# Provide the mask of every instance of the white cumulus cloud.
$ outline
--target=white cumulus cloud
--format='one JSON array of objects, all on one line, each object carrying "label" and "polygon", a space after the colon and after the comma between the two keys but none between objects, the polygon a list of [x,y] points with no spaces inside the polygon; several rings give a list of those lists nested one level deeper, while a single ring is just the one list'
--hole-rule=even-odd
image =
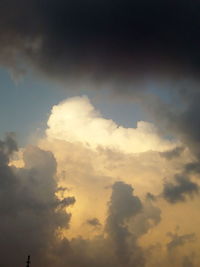
[{"label": "white cumulus cloud", "polygon": [[112,149],[119,150],[125,153],[138,153],[151,150],[160,151],[164,151],[172,148],[178,144],[160,136],[155,126],[151,123],[143,121],[139,121],[136,128],[126,128],[117,124],[112,120],[103,118],[100,112],[96,110],[87,97],[83,96],[84,97],[73,97],[61,102],[53,107],[48,122],[48,129],[46,130],[47,138],[63,140],[70,142],[80,142],[90,146],[91,148],[95,148],[99,146]]}]

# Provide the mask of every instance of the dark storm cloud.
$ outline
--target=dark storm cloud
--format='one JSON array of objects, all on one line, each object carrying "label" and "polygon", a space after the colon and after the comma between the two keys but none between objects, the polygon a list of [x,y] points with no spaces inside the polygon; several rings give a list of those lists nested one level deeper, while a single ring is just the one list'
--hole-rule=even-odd
[{"label": "dark storm cloud", "polygon": [[9,157],[16,148],[16,143],[9,135],[5,140],[0,142],[0,157],[1,161],[0,168],[0,227],[1,231],[0,236],[0,244],[1,250],[0,265],[10,267],[14,265],[22,266],[28,254],[32,254],[34,266],[50,266],[49,261],[49,253],[51,246],[55,246],[56,242],[56,231],[60,228],[67,227],[70,219],[70,214],[65,213],[65,208],[69,205],[74,203],[75,199],[71,197],[61,201],[56,198],[55,194],[57,187],[54,177],[56,169],[56,162],[53,156],[50,152],[43,151],[36,147],[31,147],[26,150],[24,155],[25,167],[19,169],[8,166]]},{"label": "dark storm cloud", "polygon": [[133,1],[127,0],[123,1],[115,0],[100,1],[80,0],[73,1],[33,0],[26,1],[22,0],[1,0],[0,15],[1,19],[0,30],[0,56],[2,63],[9,65],[17,65],[22,56],[34,63],[36,67],[45,72],[60,77],[64,77],[79,73],[79,78],[84,75],[100,80],[105,78],[109,80],[118,79],[123,79],[127,81],[137,74],[163,73],[180,74],[184,71],[189,72],[198,72],[200,65],[200,54],[199,49],[200,41],[199,34],[200,20],[199,16],[200,6],[199,1],[166,1],[151,0]]},{"label": "dark storm cloud", "polygon": [[163,190],[163,196],[168,202],[172,203],[176,203],[180,201],[184,201],[186,200],[186,196],[190,196],[191,198],[194,194],[198,194],[199,192],[199,187],[196,183],[191,181],[189,177],[185,175],[181,175],[179,174],[174,176],[174,182],[165,182]]}]

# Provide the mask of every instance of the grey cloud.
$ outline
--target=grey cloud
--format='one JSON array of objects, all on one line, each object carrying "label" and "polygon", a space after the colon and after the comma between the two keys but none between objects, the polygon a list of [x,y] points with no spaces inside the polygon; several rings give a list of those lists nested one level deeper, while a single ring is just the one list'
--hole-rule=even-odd
[{"label": "grey cloud", "polygon": [[183,259],[182,267],[194,267],[195,266],[191,257],[187,256],[186,255]]},{"label": "grey cloud", "polygon": [[[127,220],[141,212],[142,208],[142,204],[139,198],[133,195],[133,188],[129,185],[122,182],[116,182],[112,188],[112,193],[110,201],[109,208],[108,216],[106,224],[106,230],[109,236],[112,241],[115,248],[115,252],[118,256],[120,263],[127,266],[132,266],[132,261],[141,266],[145,265],[144,264],[144,259],[142,253],[140,252],[140,248],[137,244],[137,239],[130,235],[130,233],[126,225]],[[132,249],[128,244],[128,239],[131,238],[131,243]],[[132,250],[134,250],[136,254],[132,254]]]},{"label": "grey cloud", "polygon": [[[0,170],[0,214],[1,218],[0,223],[0,242],[1,252],[0,265],[3,266],[23,265],[28,253],[32,255],[32,263],[37,266],[51,265],[49,262],[49,252],[51,246],[56,246],[56,237],[55,233],[57,229],[64,227],[68,227],[70,217],[60,205],[60,201],[55,196],[57,186],[54,177],[56,169],[56,163],[54,158],[50,152],[43,151],[36,147],[32,147],[27,149],[24,155],[24,159],[26,163],[26,167],[19,169],[8,166],[8,160],[1,161]],[[6,158],[16,147],[15,142],[9,138],[1,142],[0,158]],[[72,199],[66,199],[65,203],[65,207],[73,203]]]},{"label": "grey cloud", "polygon": [[58,192],[65,192],[71,190],[69,188],[61,186],[60,185],[57,189]]},{"label": "grey cloud", "polygon": [[63,199],[64,200],[59,201],[59,205],[63,207],[66,207],[75,203],[75,197],[67,197]]},{"label": "grey cloud", "polygon": [[199,160],[200,150],[200,119],[198,115],[200,111],[199,104],[200,92],[199,87],[199,83],[191,79],[184,79],[173,88],[168,89],[170,97],[170,103],[160,100],[160,102],[158,98],[154,99],[151,106],[154,117],[162,128],[165,130],[165,133],[170,134],[177,138],[181,141],[183,145],[189,148],[196,158],[196,164]]},{"label": "grey cloud", "polygon": [[[187,162],[183,168],[183,172],[178,175],[185,178],[174,178],[175,182],[174,186],[171,184],[165,184],[164,188],[165,195],[171,195],[174,200],[170,202],[176,202],[176,200],[185,200],[184,194],[193,195],[193,193],[198,192],[198,185],[192,182],[190,178],[192,174],[199,174],[200,167],[200,118],[198,114],[200,113],[199,104],[200,93],[199,88],[199,84],[193,81],[186,78],[186,80],[179,84],[172,93],[172,91],[170,88],[170,95],[171,97],[170,104],[163,103],[163,105],[157,101],[157,105],[158,104],[153,113],[158,120],[159,125],[165,129],[169,133],[181,141],[184,146],[188,148],[194,157],[193,162],[188,163]],[[177,194],[177,197],[174,195]]]},{"label": "grey cloud", "polygon": [[[90,240],[79,237],[68,240],[65,238],[60,240],[56,234],[59,229],[68,228],[71,216],[72,215],[66,212],[66,207],[75,203],[74,197],[68,197],[60,201],[56,196],[58,188],[55,178],[56,170],[56,162],[54,157],[51,152],[45,151],[33,146],[29,146],[24,153],[24,158],[25,166],[21,168],[12,167],[8,165],[8,157],[12,150],[6,147],[6,142],[2,140],[0,154],[7,158],[1,162],[0,169],[0,214],[1,218],[0,225],[1,230],[0,237],[1,256],[0,261],[1,266],[23,265],[28,254],[31,254],[32,260],[32,265],[36,266],[65,267],[80,267],[93,266],[98,267],[102,266],[106,267],[111,266],[122,267],[126,262],[126,266],[131,266],[135,265],[144,266],[145,263],[143,251],[138,244],[137,237],[130,232],[127,224],[130,219],[138,214],[142,211],[143,206],[139,198],[133,195],[133,188],[129,185],[122,182],[115,183],[112,187],[112,193],[108,208],[108,216],[106,222],[105,230],[106,236],[102,235],[97,236]],[[92,223],[99,223],[93,217]]]},{"label": "grey cloud", "polygon": [[[112,187],[112,192],[108,208],[108,214],[104,231],[104,234],[96,236],[91,239],[85,239],[81,237],[74,238],[71,240],[64,239],[56,248],[55,256],[53,266],[58,266],[63,267],[67,266],[76,267],[85,267],[89,266],[94,267],[98,267],[102,266],[106,267],[113,266],[119,267],[126,266],[145,266],[143,250],[139,246],[137,242],[137,237],[130,232],[127,224],[130,219],[138,214],[142,211],[142,204],[139,198],[133,195],[133,187],[122,182],[116,182]],[[91,224],[97,223],[96,217],[90,220]]]},{"label": "grey cloud", "polygon": [[156,201],[156,196],[149,192],[146,194],[146,200],[155,201]]},{"label": "grey cloud", "polygon": [[199,174],[200,172],[200,166],[199,162],[192,162],[185,165],[185,172],[191,174],[189,173],[194,173]]},{"label": "grey cloud", "polygon": [[172,159],[180,156],[184,149],[184,147],[177,147],[173,149],[168,151],[162,152],[160,152],[160,155],[165,158],[169,160],[170,160]]},{"label": "grey cloud", "polygon": [[141,236],[145,234],[152,228],[159,224],[161,220],[161,212],[160,208],[156,207],[153,202],[155,201],[154,199],[150,198],[146,198],[146,199],[143,203],[143,208],[141,212],[133,218],[133,219],[130,224],[130,229],[132,233],[139,238]]},{"label": "grey cloud", "polygon": [[2,166],[8,163],[9,159],[9,158],[13,153],[14,152],[18,150],[16,141],[15,141],[14,137],[14,133],[7,133],[5,137],[5,140],[3,141],[0,140],[0,165],[2,165]]},{"label": "grey cloud", "polygon": [[108,221],[114,222],[118,224],[119,225],[123,224],[124,220],[138,213],[142,208],[142,204],[139,198],[133,195],[133,190],[132,186],[120,181],[119,182],[115,182],[113,186],[112,187],[112,193],[111,198],[109,204],[109,214]]},{"label": "grey cloud", "polygon": [[194,233],[182,235],[179,235],[175,233],[176,234],[170,233],[168,233],[168,236],[171,237],[171,241],[167,244],[167,248],[169,251],[185,244],[189,242],[194,242],[196,239],[196,235]]},{"label": "grey cloud", "polygon": [[93,219],[88,219],[87,222],[89,225],[94,226],[101,226],[101,224],[97,218],[91,218]]},{"label": "grey cloud", "polygon": [[176,203],[180,201],[184,201],[186,200],[186,196],[190,196],[191,198],[194,194],[198,194],[199,192],[199,186],[195,183],[190,180],[188,176],[182,175],[178,175],[177,173],[174,178],[175,181],[173,183],[171,182],[165,182],[163,190],[163,196],[168,202],[172,203]]},{"label": "grey cloud", "polygon": [[188,146],[197,158],[197,162],[199,160],[200,150],[200,141],[199,137],[200,129],[200,119],[198,115],[200,110],[199,109],[199,100],[198,100],[200,96],[199,86],[197,85],[193,85],[192,83],[187,85],[187,87],[184,92],[181,88],[178,92],[179,93],[179,97],[185,107],[182,111],[171,115],[175,118],[174,119],[170,118],[170,128],[174,130],[182,141]]}]

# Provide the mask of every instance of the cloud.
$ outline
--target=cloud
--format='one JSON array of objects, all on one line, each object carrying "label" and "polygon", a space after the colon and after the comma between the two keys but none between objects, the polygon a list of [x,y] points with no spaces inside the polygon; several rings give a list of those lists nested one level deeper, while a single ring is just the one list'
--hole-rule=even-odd
[{"label": "cloud", "polygon": [[[129,185],[122,182],[116,182],[112,188],[112,193],[109,207],[108,216],[106,224],[106,230],[109,236],[113,242],[116,252],[115,252],[118,256],[121,264],[128,266],[132,266],[131,262],[131,253],[130,249],[128,245],[128,238],[130,234],[126,226],[126,220],[127,220],[134,216],[142,210],[142,204],[139,198],[133,195],[133,188]],[[142,254],[137,261],[140,261],[136,264],[140,264],[140,266],[143,266]],[[139,249],[136,245],[134,240],[134,242],[132,245],[136,251]]]},{"label": "cloud", "polygon": [[101,226],[101,224],[97,218],[91,218],[93,219],[88,219],[87,222],[89,225],[97,227],[95,226]]},{"label": "cloud", "polygon": [[156,121],[155,123],[161,128],[173,136],[175,136],[196,156],[198,161],[200,146],[199,148],[200,139],[199,141],[200,124],[200,120],[198,115],[199,111],[198,99],[200,96],[199,83],[191,79],[186,78],[181,81],[175,88],[168,89],[169,97],[170,99],[168,104],[167,101],[153,95],[149,103],[146,97],[144,102],[144,105],[147,100],[149,108],[148,110],[152,112],[152,115]]},{"label": "cloud", "polygon": [[73,258],[73,251],[68,260],[70,264],[69,266],[104,266],[106,267],[115,265],[120,267],[125,265],[130,266],[137,265],[144,266],[144,257],[142,249],[137,243],[137,238],[130,233],[126,224],[130,218],[141,212],[142,204],[139,198],[133,195],[133,187],[120,181],[113,183],[112,192],[108,206],[108,215],[105,224],[105,235],[97,236],[90,240],[87,240],[80,237],[78,238],[74,238],[70,241],[70,245],[75,254]]},{"label": "cloud", "polygon": [[[198,83],[186,78],[181,81],[176,87],[172,94],[172,88],[168,90],[170,99],[168,102],[158,97],[153,97],[149,100],[150,102],[147,101],[155,120],[155,124],[164,131],[178,139],[185,148],[191,152],[190,161],[185,163],[183,167],[179,172],[178,176],[183,176],[182,182],[177,182],[177,179],[175,175],[174,182],[174,186],[166,184],[165,189],[178,193],[177,198],[178,200],[179,196],[183,194],[179,191],[184,191],[186,194],[193,195],[192,191],[198,191],[198,187],[196,179],[199,178],[199,168],[200,164],[199,160],[200,150],[200,140],[199,138],[200,122],[198,114],[199,112],[199,108],[198,99],[200,95],[199,87]],[[173,155],[176,150],[172,149]],[[159,155],[166,155],[165,150],[164,154],[162,153]],[[185,185],[183,190],[183,180]],[[182,153],[182,157],[186,149]],[[167,153],[167,156],[172,155]],[[145,99],[144,103],[148,99]],[[186,182],[187,184],[187,190],[186,187]]]},{"label": "cloud", "polygon": [[194,266],[193,261],[191,257],[187,256],[185,256],[183,260],[183,264],[182,267],[194,267],[195,265]]},{"label": "cloud", "polygon": [[200,172],[200,165],[198,161],[194,162],[196,161],[189,163],[185,165],[185,172],[191,174],[191,173],[194,174],[199,174]]},{"label": "cloud", "polygon": [[0,28],[1,42],[1,61],[7,65],[17,65],[21,58],[26,58],[28,62],[32,62],[38,69],[51,75],[62,78],[79,74],[79,80],[83,75],[91,77],[96,81],[105,80],[132,80],[134,75],[142,77],[144,73],[148,75],[154,73],[171,73],[171,76],[177,75],[199,71],[199,39],[198,31],[200,23],[198,11],[200,6],[198,2],[181,1],[177,0],[173,2],[152,0],[151,2],[145,0],[135,2],[127,0],[123,1],[66,1],[38,1],[30,0],[28,4],[25,0],[2,0],[1,5],[1,13],[2,23]]},{"label": "cloud", "polygon": [[114,121],[103,118],[101,114],[94,108],[87,97],[74,97],[60,103],[52,108],[52,111],[48,121],[48,128],[46,132],[48,138],[54,138],[71,142],[80,142],[87,144],[93,148],[100,146],[113,149],[120,150],[125,153],[135,153],[144,152],[149,150],[164,151],[173,148],[176,144],[176,142],[170,141],[159,136],[159,134],[156,128],[153,124],[147,122],[141,121],[137,123],[137,128],[125,128],[116,124]]},{"label": "cloud", "polygon": [[179,201],[185,201],[187,195],[191,197],[195,194],[198,194],[199,192],[199,188],[198,184],[194,183],[195,182],[190,181],[189,177],[182,175],[178,175],[178,174],[174,176],[175,182],[176,183],[167,182],[164,184],[163,195],[164,198],[171,203],[175,203]]},{"label": "cloud", "polygon": [[5,166],[3,165],[8,164],[9,160],[9,158],[13,153],[14,152],[18,150],[17,144],[14,138],[14,134],[13,133],[9,133],[5,135],[5,140],[3,141],[0,140],[0,165]]},{"label": "cloud", "polygon": [[194,233],[182,235],[172,234],[174,233],[168,233],[168,236],[171,237],[171,241],[167,244],[167,248],[169,251],[183,245],[188,242],[194,242],[196,239],[196,235]]},{"label": "cloud", "polygon": [[51,153],[40,149],[36,147],[30,147],[25,150],[24,155],[25,167],[19,169],[8,165],[8,158],[17,147],[15,142],[11,136],[7,136],[5,140],[0,142],[1,146],[0,153],[1,162],[0,169],[0,213],[1,219],[0,223],[1,233],[0,244],[2,256],[1,255],[0,264],[3,266],[13,266],[13,264],[22,265],[29,253],[32,255],[34,264],[38,266],[42,266],[48,263],[49,249],[51,246],[56,244],[56,233],[59,229],[68,227],[71,215],[65,211],[66,207],[74,203],[76,199],[66,198],[61,201],[55,196],[57,185],[54,178],[56,171],[56,163],[55,159]]},{"label": "cloud", "polygon": [[148,233],[150,229],[151,229],[157,226],[161,221],[161,213],[162,213],[161,209],[157,206],[153,204],[154,199],[148,198],[144,201],[143,202],[143,208],[141,212],[132,220],[131,219],[130,228],[131,232],[135,234],[134,235],[138,237],[138,238]]},{"label": "cloud", "polygon": [[[163,207],[161,198],[152,198],[152,193],[158,195],[162,189],[163,170],[173,173],[176,169],[175,161],[166,161],[161,158],[159,152],[146,152],[134,154],[129,154],[106,148],[91,149],[80,142],[69,142],[64,140],[44,138],[39,144],[40,148],[31,145],[24,149],[23,157],[24,167],[20,168],[15,167],[7,160],[5,164],[12,174],[15,183],[12,187],[8,181],[7,185],[1,186],[3,193],[3,200],[0,212],[4,222],[4,235],[8,241],[5,245],[5,256],[0,261],[1,265],[12,266],[13,261],[23,263],[29,253],[31,254],[32,262],[39,267],[47,264],[51,267],[57,267],[114,266],[118,267],[127,266],[139,266],[152,267],[157,265],[170,267],[168,256],[164,254],[165,239],[160,234],[170,230],[170,224],[178,221],[172,219],[171,208],[176,209],[175,205],[170,205],[170,211]],[[8,264],[6,251],[10,251],[14,248],[11,245],[21,247]],[[184,221],[186,225],[190,221],[194,210],[190,206],[189,215]],[[93,224],[101,222],[101,227],[91,228],[85,222],[87,221]],[[185,256],[183,251],[179,256],[179,261],[183,262]],[[198,230],[198,223],[194,228],[195,235]],[[183,228],[183,236],[187,234],[187,229]],[[160,243],[160,249],[157,248],[156,243]],[[145,192],[152,192],[147,197]],[[143,243],[143,238],[148,241]],[[190,205],[186,201],[184,205]],[[176,213],[181,211],[177,208]],[[188,253],[192,252],[189,247]]]},{"label": "cloud", "polygon": [[[197,250],[198,244],[187,244],[188,253],[185,252],[185,247],[175,257],[166,251],[166,246],[169,242],[164,234],[170,231],[178,222],[183,228],[183,236],[187,235],[192,217],[194,233],[198,236],[199,232],[195,217],[199,208],[198,181],[194,175],[198,175],[197,160],[189,145],[181,136],[182,143],[172,141],[171,138],[163,139],[158,131],[153,132],[156,138],[160,138],[160,147],[156,144],[150,151],[144,142],[153,138],[147,135],[143,144],[147,149],[135,151],[135,146],[130,152],[123,146],[125,142],[121,142],[121,137],[114,148],[112,138],[106,137],[107,143],[100,143],[96,138],[96,133],[106,128],[103,123],[98,126],[98,131],[86,125],[101,120],[108,122],[94,108],[85,97],[68,99],[53,108],[49,118],[46,136],[39,144],[41,148],[52,151],[58,163],[58,182],[60,186],[69,188],[69,192],[76,197],[76,204],[72,211],[71,228],[64,234],[68,241],[68,245],[81,260],[82,264],[72,256],[67,256],[71,265],[83,266],[89,264],[93,266],[126,265],[136,262],[143,266],[170,266],[171,256],[176,266],[182,266],[185,255]],[[130,209],[130,217],[124,208],[120,211],[122,199],[126,199],[113,187],[120,181],[129,188],[133,187],[135,193],[126,193],[131,199],[137,195],[142,207],[135,213]],[[121,201],[114,209],[119,217],[109,216],[112,212],[110,211],[111,203],[117,203],[112,201],[114,191]],[[88,218],[98,218],[102,225],[97,229],[92,229],[85,224]],[[167,160],[159,154],[163,152],[171,152],[176,154],[173,160]],[[178,151],[178,155],[176,150],[180,145],[185,147],[184,151]],[[171,205],[180,202],[185,211],[181,210],[179,205]],[[169,177],[168,182],[163,182],[164,177]],[[126,191],[123,186],[119,186],[122,192]],[[187,200],[194,195],[193,202]],[[116,149],[119,143],[123,149]],[[74,132],[73,129],[80,129],[80,132]],[[163,150],[165,140],[168,144]],[[140,144],[135,135],[134,140]],[[127,208],[132,205],[124,204]],[[113,225],[111,218],[115,218]],[[176,138],[180,136],[177,131]],[[185,215],[186,211],[188,215],[186,219]],[[135,248],[135,254],[131,248]],[[149,192],[148,197],[145,196]]]},{"label": "cloud", "polygon": [[160,152],[160,155],[165,158],[169,160],[170,160],[179,156],[181,156],[179,155],[183,152],[184,148],[182,147],[176,147],[173,149],[168,151],[162,152]]},{"label": "cloud", "polygon": [[[107,209],[107,216],[102,227],[104,232],[89,239],[77,235],[70,239],[65,234],[66,229],[69,229],[71,214],[65,210],[75,203],[75,197],[67,195],[70,191],[65,187],[58,184],[57,162],[52,152],[44,150],[34,146],[29,146],[24,149],[23,157],[24,167],[20,168],[12,166],[12,160],[9,164],[9,158],[18,147],[10,135],[3,141],[1,141],[1,158],[6,158],[2,163],[0,167],[1,171],[0,181],[1,185],[0,194],[0,211],[1,219],[0,226],[2,230],[1,237],[2,256],[0,262],[4,266],[12,266],[14,263],[19,265],[23,263],[27,256],[27,254],[31,254],[32,262],[40,267],[45,265],[62,267],[66,266],[83,267],[87,265],[92,266],[105,266],[115,265],[118,267],[124,266],[125,262],[129,267],[136,263],[143,267],[145,260],[142,248],[139,246],[137,236],[130,231],[128,224],[135,217],[143,211],[143,204],[139,197],[134,195],[132,186],[121,181],[115,182],[111,188],[111,194]],[[99,220],[94,217],[87,222],[94,225],[100,225]],[[8,253],[12,252],[12,257],[8,258]],[[15,254],[16,247],[19,248]]]},{"label": "cloud", "polygon": [[[166,160],[160,153],[169,152],[174,154],[181,143],[162,138],[154,126],[145,122],[141,131],[140,127],[128,129],[117,126],[114,122],[104,119],[98,111],[94,108],[86,97],[67,99],[54,107],[49,119],[46,134],[38,143],[38,147],[29,146],[18,151],[12,136],[0,142],[0,154],[2,169],[0,179],[2,191],[0,190],[1,205],[0,214],[4,223],[2,235],[8,240],[5,244],[4,256],[0,262],[3,266],[12,266],[14,261],[21,264],[30,252],[33,261],[38,267],[46,265],[53,267],[117,266],[143,266],[147,267],[160,266],[166,267],[171,266],[172,261],[178,267],[187,262],[186,255],[190,262],[199,263],[198,255],[192,262],[190,256],[193,251],[198,254],[199,240],[190,243],[188,235],[192,226],[195,237],[199,236],[198,212],[199,208],[199,187],[198,183],[199,165],[197,155],[189,146],[190,142],[183,141],[184,151],[172,160]],[[174,234],[168,241],[165,232],[173,232],[174,227],[177,223],[181,225],[182,235]],[[13,250],[14,246],[20,247],[19,252],[13,255],[13,259],[7,259],[6,252]],[[169,252],[166,247],[170,242],[172,247],[174,252]],[[98,132],[102,132],[103,139],[99,140],[96,136]],[[163,177],[169,177],[169,181],[164,183],[163,190]],[[172,205],[182,200],[182,205]],[[140,135],[144,135],[143,142],[139,139]],[[127,130],[131,130],[131,134],[127,137]],[[101,221],[101,227],[91,227],[90,225],[98,226]],[[192,202],[187,200],[195,195]],[[118,133],[119,127],[123,134]],[[131,141],[135,145],[130,147]],[[115,135],[119,136],[113,141]]]},{"label": "cloud", "polygon": [[[88,265],[92,267],[97,266],[102,266],[106,267],[114,265],[118,267],[125,266],[123,265],[130,266],[136,265],[145,266],[144,252],[138,244],[137,238],[130,232],[129,232],[127,223],[129,219],[134,217],[142,211],[142,203],[138,197],[134,196],[132,186],[119,181],[113,184],[111,197],[108,206],[108,214],[105,225],[104,234],[95,236],[91,239],[88,239],[78,236],[69,240],[65,238],[56,245],[51,252],[52,260],[50,266],[59,266],[63,267],[66,266],[83,267]],[[123,206],[125,210],[124,212]]]}]

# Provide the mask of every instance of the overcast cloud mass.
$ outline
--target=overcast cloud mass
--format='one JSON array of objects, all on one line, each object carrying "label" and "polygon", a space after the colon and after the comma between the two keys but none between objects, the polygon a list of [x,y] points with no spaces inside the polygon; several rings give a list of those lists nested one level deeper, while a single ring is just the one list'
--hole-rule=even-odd
[{"label": "overcast cloud mass", "polygon": [[20,62],[23,56],[37,68],[47,74],[62,78],[78,75],[80,80],[84,76],[103,82],[113,80],[127,82],[133,79],[142,79],[146,76],[155,75],[167,76],[179,78],[186,74],[198,77],[200,63],[199,52],[199,30],[200,22],[199,13],[200,5],[198,1],[159,1],[155,0],[149,1],[144,0],[140,1],[89,1],[68,1],[60,0],[56,1],[39,0],[21,1],[13,0],[2,0],[1,5],[1,24],[0,28],[1,40],[0,50],[1,60],[5,65],[15,66]]},{"label": "overcast cloud mass", "polygon": [[1,0],[0,5],[0,65],[8,70],[15,80],[31,71],[37,81],[39,76],[53,83],[64,84],[66,89],[80,86],[102,95],[103,100],[105,91],[110,93],[116,103],[138,103],[149,119],[139,120],[135,126],[126,127],[105,116],[95,106],[90,96],[80,96],[64,99],[49,110],[42,135],[23,147],[18,147],[14,133],[8,133],[0,142],[0,267],[23,266],[27,255],[31,255],[32,266],[41,267],[156,267],[198,267],[200,263],[199,251],[200,247],[199,212],[200,204],[200,107],[199,103],[200,93],[199,75],[200,71],[200,3],[196,1],[169,1],[145,0],[137,1],[57,0]]}]

